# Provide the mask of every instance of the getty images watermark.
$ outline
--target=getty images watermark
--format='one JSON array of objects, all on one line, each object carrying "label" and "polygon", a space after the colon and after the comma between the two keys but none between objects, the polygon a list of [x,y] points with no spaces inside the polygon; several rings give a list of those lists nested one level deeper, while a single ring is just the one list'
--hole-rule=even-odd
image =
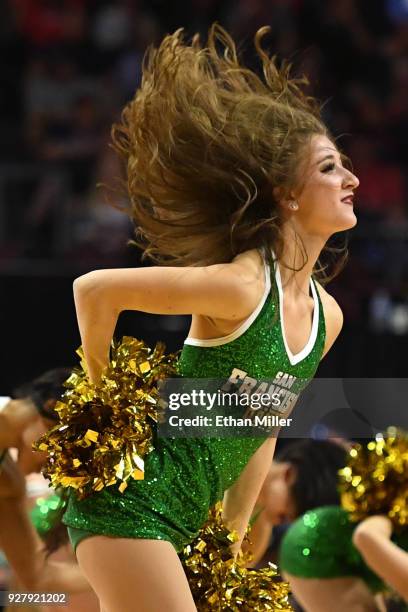
[{"label": "getty images watermark", "polygon": [[278,436],[284,438],[317,438],[374,439],[377,433],[391,425],[408,432],[408,378],[316,378],[311,381],[294,377],[284,372],[278,372],[273,379],[260,380],[235,367],[227,379],[193,379],[179,378],[165,379],[164,390],[160,389],[160,403],[164,406],[163,414],[158,423],[158,435],[162,437],[251,437]]},{"label": "getty images watermark", "polygon": [[[256,427],[263,427],[267,428],[290,425],[292,419],[287,419],[275,414],[264,414],[265,408],[268,412],[272,409],[278,410],[281,405],[281,401],[277,393],[271,396],[266,393],[259,394],[255,393],[251,395],[232,392],[224,392],[220,390],[213,392],[209,392],[202,390],[193,389],[188,392],[173,392],[168,395],[168,409],[172,411],[178,411],[183,408],[200,408],[207,411],[213,411],[221,409],[245,409],[241,417],[236,414],[217,414],[213,416],[199,414],[192,416],[169,415],[168,420],[169,426],[204,427]],[[262,414],[256,412],[261,410]]]},{"label": "getty images watermark", "polygon": [[161,389],[161,403],[166,413],[159,426],[159,435],[165,437],[174,435],[182,437],[195,436],[201,437],[246,436],[256,436],[276,432],[278,428],[291,426],[293,419],[288,417],[302,390],[307,382],[283,372],[278,372],[274,379],[262,380],[251,377],[244,371],[234,367],[228,379],[167,379]]}]

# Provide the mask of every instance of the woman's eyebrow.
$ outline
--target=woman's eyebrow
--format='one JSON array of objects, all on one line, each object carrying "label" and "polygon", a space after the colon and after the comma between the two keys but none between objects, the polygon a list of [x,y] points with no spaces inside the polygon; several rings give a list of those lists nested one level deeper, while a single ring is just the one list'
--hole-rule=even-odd
[{"label": "woman's eyebrow", "polygon": [[317,162],[316,161],[316,165],[317,165],[328,159],[335,159],[334,155],[333,154],[329,154],[331,155],[328,155],[323,158]]}]

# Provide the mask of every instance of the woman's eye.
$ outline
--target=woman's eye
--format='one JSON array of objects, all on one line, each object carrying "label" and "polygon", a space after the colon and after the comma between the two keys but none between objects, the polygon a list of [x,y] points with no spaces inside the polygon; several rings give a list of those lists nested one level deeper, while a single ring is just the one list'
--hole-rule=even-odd
[{"label": "woman's eye", "polygon": [[322,172],[327,172],[331,171],[335,169],[335,165],[336,164],[332,163],[322,168]]}]

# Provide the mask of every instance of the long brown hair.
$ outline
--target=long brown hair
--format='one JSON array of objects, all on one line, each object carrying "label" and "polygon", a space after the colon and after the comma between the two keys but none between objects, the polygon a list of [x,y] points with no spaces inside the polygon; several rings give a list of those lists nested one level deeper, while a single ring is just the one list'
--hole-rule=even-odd
[{"label": "long brown hair", "polygon": [[[270,57],[260,44],[268,28],[261,28],[255,35],[254,43],[263,68],[263,79],[239,62],[235,42],[219,24],[212,24],[205,47],[201,46],[197,34],[189,45],[184,41],[182,28],[164,38],[158,48],[150,47],[144,57],[142,83],[134,98],[125,108],[120,122],[112,127],[113,146],[125,158],[127,165],[127,186],[136,233],[136,243],[155,263],[171,265],[206,265],[231,261],[238,253],[263,246],[268,254],[273,247],[276,258],[280,259],[283,249],[282,216],[273,188],[285,194],[298,184],[300,161],[314,134],[329,134],[321,119],[319,103],[305,92],[306,78],[290,78],[290,65],[284,62],[279,66],[275,57]],[[323,280],[326,268],[318,263],[314,272]],[[331,249],[342,254],[343,249]]]}]

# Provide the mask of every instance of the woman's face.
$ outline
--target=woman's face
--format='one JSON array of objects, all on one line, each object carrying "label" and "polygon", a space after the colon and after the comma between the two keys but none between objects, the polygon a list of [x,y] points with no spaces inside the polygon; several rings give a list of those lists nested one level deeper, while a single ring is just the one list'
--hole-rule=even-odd
[{"label": "woman's face", "polygon": [[268,520],[272,525],[276,525],[293,521],[296,517],[295,503],[291,493],[291,489],[295,476],[294,470],[290,463],[282,463],[274,461],[272,464],[267,477],[262,488],[258,501],[259,505],[263,507],[266,516]]},{"label": "woman's face", "polygon": [[18,463],[20,468],[24,474],[28,474],[40,471],[46,459],[47,455],[45,452],[34,451],[32,447],[33,443],[36,441],[49,429],[50,425],[47,421],[37,414],[37,418],[27,425],[22,434],[22,443],[18,450]]},{"label": "woman's face", "polygon": [[28,398],[11,399],[4,408],[3,413],[7,418],[7,433],[7,439],[8,441],[7,446],[16,447],[18,450],[18,457],[17,462],[22,472],[26,474],[39,471],[44,463],[46,458],[46,454],[42,452],[37,452],[32,449],[32,444],[52,425],[40,416],[32,401]]},{"label": "woman's face", "polygon": [[358,178],[342,164],[341,156],[333,142],[325,135],[315,135],[312,139],[310,144],[309,153],[302,169],[302,179],[299,191],[294,193],[298,208],[292,215],[292,220],[309,234],[327,240],[329,236],[337,232],[344,231],[354,227],[357,222],[353,206],[353,194],[359,183]]}]

